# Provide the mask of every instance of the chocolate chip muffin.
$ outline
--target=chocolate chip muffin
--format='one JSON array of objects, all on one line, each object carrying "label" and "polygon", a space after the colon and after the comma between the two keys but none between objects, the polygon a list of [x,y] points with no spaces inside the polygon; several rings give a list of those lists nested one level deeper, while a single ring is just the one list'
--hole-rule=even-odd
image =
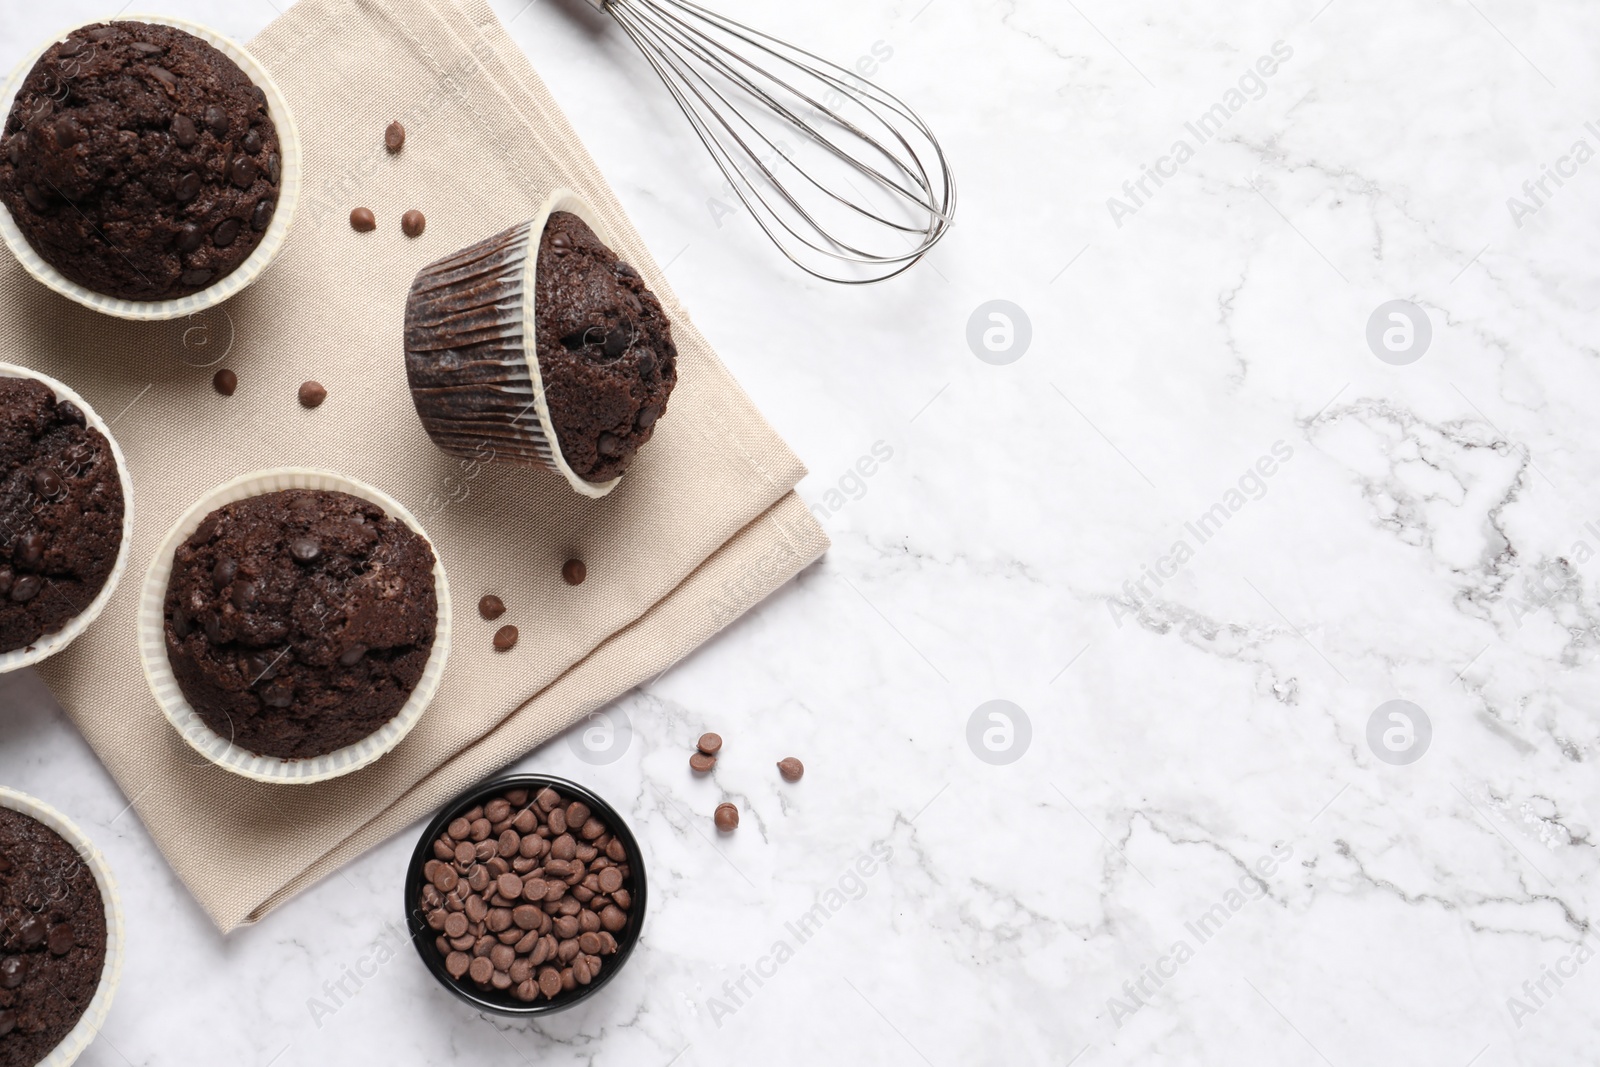
[{"label": "chocolate chip muffin", "polygon": [[368,738],[399,712],[422,677],[434,643],[438,615],[432,550],[425,539],[372,503],[341,492],[290,490],[244,499],[212,512],[176,551],[164,607],[166,645],[174,676],[188,702],[215,733],[258,755],[298,759],[326,754]]},{"label": "chocolate chip muffin", "polygon": [[92,870],[71,845],[43,823],[9,808],[0,807],[0,1067],[34,1067],[68,1034],[90,1004],[101,982],[107,947],[105,907]]},{"label": "chocolate chip muffin", "polygon": [[52,389],[33,379],[0,377],[0,653],[25,648],[47,634],[57,632],[92,603],[112,573],[121,550],[125,504],[120,478],[110,443],[100,432],[88,426],[84,414],[72,402],[58,401]]},{"label": "chocolate chip muffin", "polygon": [[608,249],[582,220],[568,212],[552,213],[540,242],[536,273],[537,359],[559,445],[567,464],[587,482],[606,482],[624,473],[639,447],[650,439],[676,382],[676,352],[670,324],[657,298],[648,290],[638,272]]},{"label": "chocolate chip muffin", "polygon": [[46,51],[25,79],[0,138],[0,198],[35,251],[69,280],[98,293],[135,301],[169,300],[198,292],[236,269],[256,249],[275,212],[281,168],[279,139],[262,90],[228,57],[201,39],[173,27],[122,21],[81,28]]}]

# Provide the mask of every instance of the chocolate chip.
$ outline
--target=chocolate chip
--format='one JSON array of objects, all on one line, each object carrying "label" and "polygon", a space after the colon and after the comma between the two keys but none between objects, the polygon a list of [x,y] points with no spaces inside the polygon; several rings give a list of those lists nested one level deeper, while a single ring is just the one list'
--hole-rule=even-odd
[{"label": "chocolate chip", "polygon": [[201,288],[208,284],[212,278],[214,272],[209,269],[198,268],[185,271],[181,276],[181,281],[184,286],[191,288]]},{"label": "chocolate chip", "polygon": [[208,642],[213,645],[219,645],[223,643],[223,636],[219,618],[214,615],[209,615],[204,619],[203,628]]},{"label": "chocolate chip", "polygon": [[17,936],[23,948],[36,948],[45,941],[47,934],[47,928],[44,922],[36,915],[27,915],[15,929]]},{"label": "chocolate chip", "polygon": [[507,625],[500,628],[493,637],[493,645],[496,650],[503,651],[508,651],[515,647],[519,636],[517,628],[512,625]]},{"label": "chocolate chip", "polygon": [[264,146],[262,136],[257,129],[251,128],[242,139],[241,146],[244,151],[251,155],[258,154]]},{"label": "chocolate chip", "polygon": [[698,751],[708,756],[716,756],[720,751],[723,742],[719,734],[712,732],[706,732],[700,736],[697,742]]},{"label": "chocolate chip", "polygon": [[73,58],[82,54],[88,50],[89,46],[80,38],[71,38],[58,47],[57,55],[62,58]]},{"label": "chocolate chip", "polygon": [[426,224],[426,219],[423,213],[415,209],[411,209],[404,213],[401,220],[402,231],[408,238],[416,238],[421,236],[425,230]]},{"label": "chocolate chip", "polygon": [[8,594],[11,601],[21,603],[30,601],[42,591],[43,585],[43,579],[36,574],[27,574],[16,577]]},{"label": "chocolate chip", "polygon": [[363,207],[359,207],[352,210],[350,216],[350,223],[353,229],[359,232],[370,232],[376,228],[376,220],[374,212],[370,209]]},{"label": "chocolate chip", "polygon": [[230,558],[222,558],[215,564],[212,575],[214,592],[220,592],[233,582],[238,573],[238,563]]},{"label": "chocolate chip", "polygon": [[269,153],[267,163],[267,177],[270,184],[275,185],[279,183],[281,175],[281,162],[279,156],[275,153]]},{"label": "chocolate chip", "polygon": [[141,41],[129,42],[128,47],[139,54],[148,56],[162,53],[165,49],[162,45],[154,43]]},{"label": "chocolate chip", "polygon": [[64,491],[64,483],[60,475],[54,470],[46,468],[35,471],[33,480],[35,492],[41,497],[47,500],[53,500]]},{"label": "chocolate chip", "polygon": [[609,431],[602,431],[599,436],[597,443],[597,450],[602,456],[613,458],[622,454],[623,450],[621,439]]},{"label": "chocolate chip", "polygon": [[404,126],[399,121],[392,121],[385,130],[385,145],[388,152],[397,154],[405,145],[406,133]]},{"label": "chocolate chip", "polygon": [[187,116],[180,114],[175,116],[171,124],[171,133],[176,144],[182,148],[192,147],[198,139],[198,129],[192,120]]},{"label": "chocolate chip", "polygon": [[30,568],[36,567],[43,559],[45,547],[45,537],[40,531],[28,531],[19,538],[14,558],[18,565]]},{"label": "chocolate chip", "polygon": [[715,809],[714,818],[715,825],[720,832],[727,833],[732,832],[739,824],[739,812],[736,806],[731,803],[724,802]]},{"label": "chocolate chip", "polygon": [[187,203],[197,198],[202,186],[202,180],[198,173],[191,171],[180,176],[175,187],[175,196],[179,203]]},{"label": "chocolate chip", "polygon": [[34,183],[26,183],[23,188],[24,197],[29,205],[36,211],[41,213],[47,210],[49,206],[49,200],[41,190]]},{"label": "chocolate chip", "polygon": [[627,924],[627,916],[617,905],[608,905],[601,911],[599,917],[604,930],[613,934],[619,933]]},{"label": "chocolate chip", "polygon": [[88,135],[86,130],[70,115],[63,114],[56,122],[54,128],[58,144],[63,147],[71,147],[87,139]]},{"label": "chocolate chip", "polygon": [[221,396],[233,396],[238,384],[237,374],[233,371],[225,368],[217,371],[213,379],[214,388]]},{"label": "chocolate chip", "polygon": [[276,709],[283,709],[289,707],[293,702],[293,689],[285,685],[279,684],[268,687],[262,694],[262,701],[268,707]]},{"label": "chocolate chip", "polygon": [[0,988],[13,989],[21,985],[25,977],[24,961],[19,957],[13,956],[0,961]]},{"label": "chocolate chip", "polygon": [[241,155],[234,158],[229,169],[229,176],[234,185],[242,189],[249,188],[255,181],[258,175],[258,168],[254,161],[247,156]]},{"label": "chocolate chip", "polygon": [[321,545],[314,539],[307,537],[299,537],[291,540],[289,547],[291,555],[296,562],[302,564],[313,564],[322,558],[323,552]]},{"label": "chocolate chip", "polygon": [[550,246],[554,255],[559,257],[567,254],[572,249],[572,242],[569,236],[563,232],[558,232],[551,235]]},{"label": "chocolate chip", "polygon": [[252,84],[250,88],[251,95],[261,109],[265,109],[267,105],[267,99],[265,91],[256,85]]},{"label": "chocolate chip", "polygon": [[258,202],[253,212],[251,222],[252,228],[258,232],[263,232],[269,227],[275,212],[275,201],[268,199],[264,199]]},{"label": "chocolate chip", "polygon": [[459,979],[468,974],[472,961],[464,952],[454,951],[447,956],[445,963],[446,971],[454,978]]},{"label": "chocolate chip", "polygon": [[183,225],[178,234],[176,244],[180,252],[191,253],[199,249],[205,240],[205,232],[199,224],[190,222]]},{"label": "chocolate chip", "polygon": [[241,223],[238,219],[228,218],[219,223],[212,234],[213,243],[220,248],[228,247],[236,240],[242,227]]},{"label": "chocolate chip", "polygon": [[246,662],[246,668],[249,674],[252,685],[260,682],[273,680],[278,674],[280,659],[287,658],[276,655],[268,655],[261,652],[250,656]]},{"label": "chocolate chip", "polygon": [[314,409],[320,406],[325,400],[328,394],[326,388],[316,381],[307,381],[300,386],[298,396],[300,404],[307,409]]},{"label": "chocolate chip", "polygon": [[575,586],[583,583],[586,578],[586,564],[580,559],[570,559],[562,566],[562,577],[567,584]]},{"label": "chocolate chip", "polygon": [[221,106],[211,105],[205,109],[203,117],[204,124],[214,137],[220,140],[227,138],[231,124],[228,114]]},{"label": "chocolate chip", "polygon": [[347,667],[351,667],[361,662],[368,650],[367,646],[358,643],[353,645],[342,654],[339,659],[340,664]]},{"label": "chocolate chip", "polygon": [[607,334],[604,344],[604,353],[607,359],[615,359],[620,357],[627,349],[631,341],[632,335],[630,331],[617,327]]},{"label": "chocolate chip", "polygon": [[177,76],[163,67],[151,64],[148,68],[150,74],[160,82],[168,95],[173,97],[178,81]]},{"label": "chocolate chip", "polygon": [[75,942],[75,936],[73,928],[70,923],[63,922],[57,925],[50,930],[48,937],[47,949],[52,955],[61,956],[70,951]]},{"label": "chocolate chip", "polygon": [[19,166],[26,152],[26,140],[27,136],[25,132],[19,132],[7,142],[7,157],[12,166]]},{"label": "chocolate chip", "polygon": [[689,762],[691,769],[697,773],[708,773],[714,768],[716,761],[713,757],[697,751],[691,755]]},{"label": "chocolate chip", "polygon": [[787,782],[797,782],[803,777],[804,767],[799,759],[792,757],[786,757],[778,762],[777,766],[781,776]]},{"label": "chocolate chip", "polygon": [[486,620],[493,620],[502,616],[506,609],[504,603],[499,597],[492,595],[485,595],[480,599],[479,606],[480,615]]},{"label": "chocolate chip", "polygon": [[18,1021],[18,1016],[16,1010],[12,1009],[7,1009],[0,1012],[0,1037],[4,1037],[15,1029]]}]

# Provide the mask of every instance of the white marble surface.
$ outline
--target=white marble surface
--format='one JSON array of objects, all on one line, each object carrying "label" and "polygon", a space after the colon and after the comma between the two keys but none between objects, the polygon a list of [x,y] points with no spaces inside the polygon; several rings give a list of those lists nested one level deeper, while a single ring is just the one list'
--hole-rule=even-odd
[{"label": "white marble surface", "polygon": [[[1596,884],[1600,459],[1592,440],[1600,359],[1592,336],[1600,164],[1567,159],[1580,139],[1593,151],[1600,9],[1589,3],[1494,0],[1187,3],[719,0],[725,8],[847,61],[890,48],[880,79],[920,107],[952,152],[964,196],[957,228],[927,264],[897,282],[853,292],[797,278],[742,224],[707,210],[721,182],[630,47],[565,0],[495,0],[627,202],[704,331],[814,472],[802,487],[836,541],[826,560],[665,677],[619,702],[635,733],[617,762],[591,766],[558,741],[524,763],[584,780],[623,807],[648,848],[652,906],[645,945],[597,1002],[533,1028],[475,1016],[435,986],[406,948],[326,1018],[327,984],[386,952],[411,832],[376,850],[257,926],[223,939],[192,904],[75,731],[15,678],[0,688],[0,781],[41,795],[80,820],[116,864],[131,919],[127,978],[90,1064],[916,1064],[1562,1065],[1594,1062],[1600,963],[1588,964]],[[1426,308],[1432,345],[1409,366],[1380,362],[1364,339],[1373,310],[1397,298]],[[1033,343],[1009,366],[978,360],[965,341],[969,315],[992,298],[1026,309]],[[982,763],[966,743],[969,715],[992,698],[1026,709],[1032,742],[1011,765]],[[1366,737],[1371,714],[1393,698],[1424,708],[1433,740],[1409,766],[1381,761]],[[12,63],[43,31],[110,6],[65,0],[0,9],[0,61]],[[283,0],[168,0],[162,7],[250,36]],[[843,877],[851,899],[804,945],[785,929]],[[714,780],[691,779],[685,754],[705,727],[728,738]],[[796,949],[761,986],[726,992],[782,938]],[[737,835],[717,840],[708,814],[726,796],[746,811]],[[876,845],[893,855],[857,888],[847,868]],[[792,752],[809,764],[803,784],[782,786],[771,763]],[[1226,121],[1204,143],[1185,126],[1220,102]],[[1533,200],[1522,189],[1549,165],[1570,173]],[[1185,527],[1220,502],[1225,520],[1203,540]],[[1288,58],[1258,82],[1244,76],[1275,46]],[[850,471],[877,444],[892,455],[859,481]],[[1130,197],[1144,163],[1170,175]]]}]

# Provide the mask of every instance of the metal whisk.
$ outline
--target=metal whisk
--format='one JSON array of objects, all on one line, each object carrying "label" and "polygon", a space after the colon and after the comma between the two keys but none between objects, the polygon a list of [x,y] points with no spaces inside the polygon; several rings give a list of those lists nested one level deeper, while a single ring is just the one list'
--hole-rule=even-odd
[{"label": "metal whisk", "polygon": [[939,241],[952,221],[956,203],[955,183],[945,157],[930,128],[906,104],[849,70],[686,0],[588,0],[592,6],[613,17],[643,51],[727,179],[727,185],[772,241],[797,266],[818,278],[852,285],[883,280],[910,268]]}]

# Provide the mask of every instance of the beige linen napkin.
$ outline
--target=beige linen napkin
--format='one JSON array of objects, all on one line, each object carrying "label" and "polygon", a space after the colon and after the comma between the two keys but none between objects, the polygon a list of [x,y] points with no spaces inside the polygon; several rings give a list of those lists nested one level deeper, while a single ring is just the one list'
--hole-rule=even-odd
[{"label": "beige linen napkin", "polygon": [[[792,490],[804,469],[731,379],[667,287],[655,262],[543,85],[482,0],[302,0],[251,46],[278,80],[298,119],[306,156],[306,193],[286,252],[256,285],[223,307],[174,324],[126,324],[82,310],[32,282],[13,261],[0,265],[0,325],[14,359],[67,381],[109,420],[130,461],[137,499],[137,536],[131,567],[109,610],[71,649],[40,667],[44,678],[110,770],[178,874],[224,932],[251,920],[689,652],[823,552],[827,539]],[[456,602],[456,641],[442,690],[412,735],[372,767],[319,786],[258,785],[210,766],[181,742],[149,695],[134,646],[135,601],[155,544],[199,494],[245,471],[283,464],[329,468],[386,489],[420,517],[447,569]],[[424,434],[407,395],[402,352],[402,309],[410,279],[426,263],[529,216],[556,186],[579,190],[621,236],[618,252],[640,268],[674,319],[681,379],[655,437],[617,491],[599,502],[581,499],[550,471],[467,463],[438,451]],[[328,402],[313,412],[296,404],[296,387],[309,378],[328,386]],[[503,621],[518,624],[523,639],[509,655],[492,652],[491,631]],[[429,227],[418,241],[401,236],[398,218],[409,207],[425,211]],[[237,370],[238,394],[224,399],[210,387],[214,364]],[[510,609],[493,627],[477,616],[475,603],[493,591]],[[580,588],[566,587],[558,572],[569,557],[585,558],[590,576]],[[346,219],[357,204],[377,211],[378,232],[358,236]],[[382,131],[397,117],[409,130],[403,153],[386,154]]]}]

